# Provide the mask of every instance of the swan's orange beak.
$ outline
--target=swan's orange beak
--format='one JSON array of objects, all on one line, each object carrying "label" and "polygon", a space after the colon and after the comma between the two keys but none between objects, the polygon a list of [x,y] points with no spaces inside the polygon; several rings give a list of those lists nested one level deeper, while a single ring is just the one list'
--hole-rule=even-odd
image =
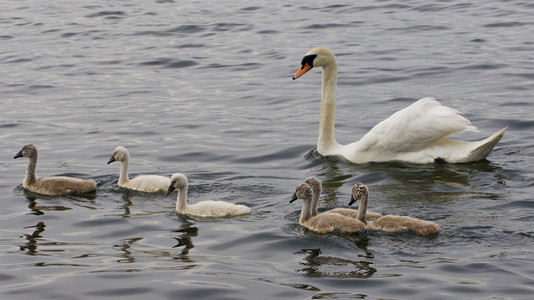
[{"label": "swan's orange beak", "polygon": [[306,62],[304,62],[299,70],[294,74],[292,78],[294,80],[298,78],[304,74],[311,69],[312,69],[312,65]]}]

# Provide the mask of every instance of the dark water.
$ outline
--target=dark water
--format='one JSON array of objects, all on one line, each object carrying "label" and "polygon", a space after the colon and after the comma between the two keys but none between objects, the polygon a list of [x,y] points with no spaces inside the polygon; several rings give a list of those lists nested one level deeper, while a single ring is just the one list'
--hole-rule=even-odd
[{"label": "dark water", "polygon": [[[530,299],[534,290],[533,171],[534,5],[528,1],[323,1],[309,1],[296,4],[285,1],[2,1],[0,44],[1,146],[0,185],[2,209],[0,213],[0,290],[3,299],[165,298],[170,299],[304,299],[385,298],[408,299]],[[340,143],[353,142],[383,118],[421,97],[432,96],[464,112],[481,131],[459,136],[473,141],[509,125],[506,135],[486,161],[463,165],[351,164],[314,154],[319,115],[320,71],[314,70],[297,81],[290,80],[304,54],[313,46],[327,46],[335,51],[340,65],[336,129]],[[346,206],[352,184],[361,180],[371,188],[371,210],[408,215],[438,222],[442,232],[430,238],[372,232],[346,236],[310,234],[297,224],[300,205],[287,203],[297,184],[312,174],[325,182],[320,207]],[[254,211],[247,217],[203,221],[174,214],[174,198],[124,191],[116,186],[119,165],[105,165],[118,144],[127,147],[132,155],[130,175],[149,173],[168,176],[181,171],[190,177],[190,200],[219,199],[249,205]],[[12,157],[29,141],[39,148],[38,176],[65,175],[96,179],[99,193],[91,197],[42,197],[22,191],[21,184],[27,161]]]}]

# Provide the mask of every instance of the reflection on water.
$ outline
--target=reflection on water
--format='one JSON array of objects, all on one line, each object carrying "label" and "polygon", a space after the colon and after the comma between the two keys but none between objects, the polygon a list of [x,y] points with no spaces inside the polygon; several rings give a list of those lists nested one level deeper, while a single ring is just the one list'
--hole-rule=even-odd
[{"label": "reflection on water", "polygon": [[140,238],[134,238],[123,240],[121,244],[119,245],[114,245],[115,249],[117,247],[120,252],[119,257],[121,258],[116,262],[125,263],[134,263],[136,260],[135,256],[130,250],[134,244],[138,241],[142,240],[144,238],[138,237]]},{"label": "reflection on water", "polygon": [[44,222],[40,222],[34,226],[29,227],[25,227],[25,229],[28,228],[35,228],[35,231],[31,234],[23,234],[23,236],[27,241],[24,245],[20,246],[20,250],[23,251],[27,252],[28,255],[35,255],[37,254],[38,242],[42,237],[40,234],[44,231],[46,226]]},{"label": "reflection on water", "polygon": [[[60,204],[54,205],[38,205],[36,200],[43,200],[43,202],[55,202],[59,201],[63,202],[62,199],[67,199],[69,204],[75,205],[81,207],[93,210],[96,208],[93,205],[94,201],[97,197],[96,194],[87,194],[72,196],[63,196],[59,197],[42,195],[31,192],[23,189],[23,193],[25,198],[29,201],[28,207],[31,211],[31,214],[38,215],[43,215],[47,211],[66,211],[74,209]],[[90,203],[91,205],[86,204]]]},{"label": "reflection on water", "polygon": [[[321,170],[316,170],[317,175],[323,184],[323,200],[328,206],[337,205],[346,206],[349,200],[346,195],[350,193],[350,189],[355,182],[365,182],[369,188],[371,195],[379,195],[390,203],[417,202],[427,205],[439,204],[453,200],[465,200],[480,197],[495,199],[500,199],[507,196],[500,193],[489,194],[487,188],[474,188],[480,180],[487,181],[487,174],[491,174],[495,179],[492,185],[505,186],[508,179],[506,172],[502,167],[487,160],[472,163],[460,164],[436,164],[424,165],[399,162],[356,164],[352,164],[340,158],[324,157],[313,150],[306,155],[306,159],[319,166]],[[370,196],[370,203],[373,203],[373,196]],[[340,192],[345,198],[340,198]],[[432,198],[427,198],[430,193]]]},{"label": "reflection on water", "polygon": [[[180,259],[186,262],[192,262],[188,256],[190,249],[195,248],[191,238],[198,236],[198,228],[192,225],[194,224],[188,222],[184,222],[179,229],[172,231],[180,234],[173,238],[178,242],[173,248],[179,248],[183,246],[182,250],[178,256],[175,256],[175,258]],[[184,219],[187,217],[179,215],[179,217]]]},{"label": "reflection on water", "polygon": [[314,249],[302,249],[295,254],[302,254],[306,255],[303,262],[299,262],[305,267],[296,271],[311,277],[351,278],[370,278],[377,270],[371,266],[372,262],[361,260],[352,260],[329,256],[321,256],[321,250],[318,248]]}]

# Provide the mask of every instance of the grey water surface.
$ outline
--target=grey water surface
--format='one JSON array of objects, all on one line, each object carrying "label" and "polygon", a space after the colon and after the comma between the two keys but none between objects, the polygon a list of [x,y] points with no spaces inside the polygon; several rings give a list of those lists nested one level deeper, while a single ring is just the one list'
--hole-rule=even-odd
[{"label": "grey water surface", "polygon": [[[399,0],[327,1],[68,1],[2,0],[0,14],[0,202],[0,298],[5,299],[269,299],[531,299],[534,292],[534,160],[534,4],[529,1],[403,1]],[[457,138],[476,141],[508,125],[505,136],[485,161],[456,165],[419,165],[392,163],[354,165],[335,158],[325,158],[315,153],[320,107],[321,70],[314,70],[295,81],[290,80],[305,53],[313,46],[329,46],[337,55],[339,67],[336,137],[341,144],[357,140],[376,123],[421,97],[431,96],[465,113],[480,132],[460,134]],[[299,227],[300,202],[288,203],[297,184],[313,174],[325,183],[320,208],[347,207],[352,184],[361,181],[370,186],[370,210],[412,216],[438,222],[442,232],[430,237],[372,232],[350,235],[316,235]],[[124,145],[131,153],[130,175],[185,173],[190,179],[189,202],[216,199],[249,205],[253,213],[247,217],[201,220],[174,213],[175,195],[145,194],[117,188],[119,164],[105,164],[116,146]],[[28,160],[12,158],[24,144],[32,142],[39,148],[38,176],[63,175],[95,179],[99,191],[91,196],[45,197],[25,192],[21,185]]]}]

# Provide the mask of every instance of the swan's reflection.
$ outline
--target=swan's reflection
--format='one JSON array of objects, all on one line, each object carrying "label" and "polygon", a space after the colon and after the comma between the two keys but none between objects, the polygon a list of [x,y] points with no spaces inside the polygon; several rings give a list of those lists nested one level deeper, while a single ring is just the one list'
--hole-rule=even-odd
[{"label": "swan's reflection", "polygon": [[44,231],[46,226],[44,222],[40,222],[35,225],[36,226],[25,227],[25,229],[28,228],[35,228],[34,232],[31,234],[23,234],[23,236],[27,241],[24,245],[20,246],[20,250],[22,251],[26,251],[28,255],[36,255],[38,252],[38,242],[42,237],[40,234]]}]

